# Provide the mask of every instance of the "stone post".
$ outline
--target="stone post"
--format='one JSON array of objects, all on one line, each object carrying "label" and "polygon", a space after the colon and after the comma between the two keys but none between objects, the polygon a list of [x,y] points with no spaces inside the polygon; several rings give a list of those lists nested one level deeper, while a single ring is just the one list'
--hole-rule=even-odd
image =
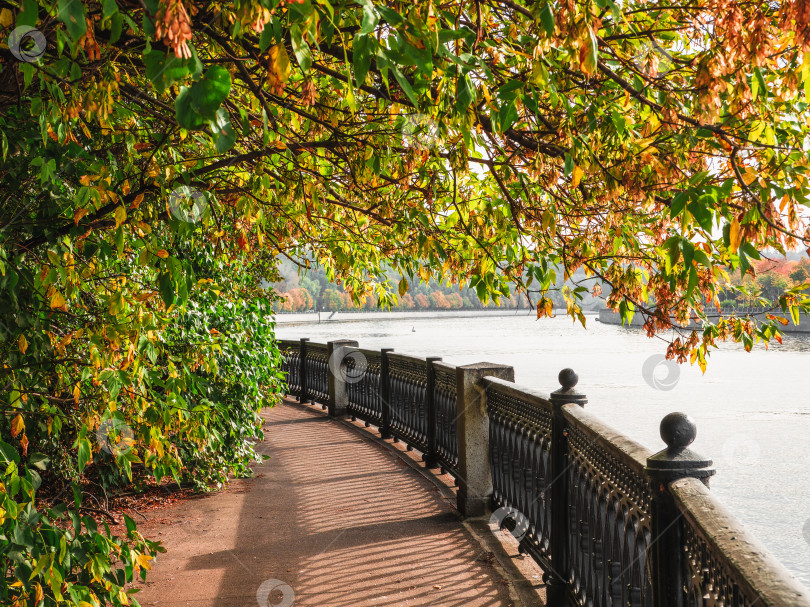
[{"label": "stone post", "polygon": [[358,347],[358,342],[354,340],[335,340],[327,342],[328,372],[328,413],[330,417],[346,417],[348,404],[346,359],[350,352],[349,347]]},{"label": "stone post", "polygon": [[680,514],[669,491],[669,484],[678,479],[690,477],[699,479],[708,486],[710,477],[715,473],[711,459],[703,457],[688,448],[696,436],[696,424],[691,417],[683,413],[670,413],[663,418],[660,425],[660,434],[668,448],[647,458],[646,471],[649,475],[652,491],[651,514],[651,545],[649,553],[652,582],[652,599],[654,607],[683,607],[687,604],[683,577],[684,567],[682,561],[684,557],[681,534]]},{"label": "stone post", "polygon": [[514,367],[487,363],[477,363],[456,367],[457,397],[457,423],[459,488],[457,495],[457,505],[460,512],[467,517],[481,516],[487,511],[492,492],[492,482],[490,464],[489,423],[486,404],[486,393],[481,381],[486,375],[514,382]]}]

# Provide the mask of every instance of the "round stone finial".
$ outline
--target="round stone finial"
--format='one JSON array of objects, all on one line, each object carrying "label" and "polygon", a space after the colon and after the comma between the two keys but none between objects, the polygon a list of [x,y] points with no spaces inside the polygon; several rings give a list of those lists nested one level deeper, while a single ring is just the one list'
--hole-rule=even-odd
[{"label": "round stone finial", "polygon": [[565,391],[569,390],[576,386],[578,382],[578,376],[572,368],[566,368],[559,372],[558,378],[559,382]]},{"label": "round stone finial", "polygon": [[693,418],[684,413],[678,412],[667,414],[662,420],[660,426],[660,435],[663,440],[671,450],[679,450],[687,447],[696,439],[696,424]]}]

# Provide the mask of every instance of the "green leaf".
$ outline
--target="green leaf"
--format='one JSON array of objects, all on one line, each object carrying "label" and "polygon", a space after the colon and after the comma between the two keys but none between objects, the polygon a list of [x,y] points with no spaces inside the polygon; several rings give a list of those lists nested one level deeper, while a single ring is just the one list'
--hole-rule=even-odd
[{"label": "green leaf", "polygon": [[162,272],[158,278],[158,286],[161,297],[167,307],[172,305],[175,300],[175,287],[174,282],[171,276],[168,272]]},{"label": "green leaf", "polygon": [[23,0],[21,4],[21,9],[18,13],[16,23],[17,27],[22,26],[28,26],[32,27],[36,26],[38,18],[38,4],[36,0]]},{"label": "green leaf", "polygon": [[273,33],[272,28],[266,26],[262,32],[259,42],[259,50],[263,53],[274,43],[275,39]]},{"label": "green leaf", "polygon": [[696,267],[692,266],[689,271],[689,277],[687,290],[686,297],[689,298],[692,294],[695,288],[698,284],[698,279],[699,279]]},{"label": "green leaf", "polygon": [[761,69],[758,67],[754,67],[754,77],[752,83],[752,96],[756,99],[759,93],[754,91],[757,89],[762,92],[765,97],[767,97],[767,88]]},{"label": "green leaf", "polygon": [[540,10],[540,19],[547,36],[553,36],[555,28],[555,20],[553,11],[550,4],[546,2]]},{"label": "green leaf", "polygon": [[688,192],[679,192],[673,199],[670,208],[670,217],[674,218],[679,215],[685,207],[689,199],[689,195]]},{"label": "green leaf", "polygon": [[215,138],[215,144],[217,152],[221,154],[232,148],[236,140],[236,132],[231,123],[227,112],[223,107],[217,111],[217,115],[215,120],[209,123]]},{"label": "green leaf", "polygon": [[292,47],[297,60],[301,68],[304,73],[308,72],[312,64],[312,55],[309,46],[303,38],[301,30],[299,26],[295,23],[290,29]]},{"label": "green leaf", "polygon": [[79,0],[58,0],[58,19],[64,23],[71,38],[76,42],[86,33],[87,26],[85,18],[85,6],[83,1]]},{"label": "green leaf", "polygon": [[573,170],[574,166],[574,161],[570,154],[566,153],[564,161],[564,175],[566,178],[570,176]]},{"label": "green leaf", "polygon": [[373,33],[374,30],[379,21],[379,16],[371,0],[359,0],[358,2],[363,8],[363,17],[360,32],[360,34],[367,35]]},{"label": "green leaf", "polygon": [[518,117],[518,114],[515,102],[512,101],[500,107],[499,115],[498,115],[501,132],[504,132],[511,128]]},{"label": "green leaf", "polygon": [[410,83],[409,82],[397,66],[392,64],[391,69],[398,83],[409,99],[414,106],[414,107],[418,107],[417,97]]},{"label": "green leaf", "polygon": [[32,453],[29,457],[29,465],[33,466],[41,470],[45,470],[50,462],[49,457],[44,454],[40,453]]},{"label": "green leaf", "polygon": [[466,111],[476,99],[476,92],[468,74],[458,77],[455,107],[456,111]]},{"label": "green leaf", "polygon": [[144,54],[144,62],[146,69],[146,75],[160,94],[166,91],[174,82],[188,76],[189,70],[186,61],[177,57],[174,53],[166,53],[154,49]]},{"label": "green leaf", "polygon": [[0,440],[0,455],[3,459],[3,464],[4,466],[10,463],[19,463],[20,459],[19,453],[17,451],[13,446]]},{"label": "green leaf", "polygon": [[689,240],[685,238],[681,238],[681,249],[683,254],[684,263],[688,269],[691,265],[693,260],[694,254],[695,249],[693,244]]},{"label": "green leaf", "polygon": [[666,272],[669,274],[679,261],[680,257],[680,236],[673,236],[666,240],[663,246],[666,252]]},{"label": "green leaf", "polygon": [[611,120],[617,132],[620,136],[624,136],[626,125],[626,121],[625,117],[615,110],[611,115]]},{"label": "green leaf", "polygon": [[133,519],[131,519],[128,515],[124,513],[124,519],[128,535],[130,535],[135,532],[136,528],[136,524]]},{"label": "green leaf", "polygon": [[799,307],[796,305],[791,305],[789,308],[789,312],[793,321],[794,325],[799,325],[800,321],[799,311]]},{"label": "green leaf", "polygon": [[619,306],[619,311],[623,326],[624,324],[630,326],[635,313],[635,307],[633,303],[624,299]]},{"label": "green leaf", "polygon": [[118,13],[118,8],[116,0],[103,0],[103,19],[107,19]]},{"label": "green leaf", "polygon": [[354,38],[352,50],[353,52],[353,64],[355,75],[355,79],[358,87],[363,86],[370,65],[372,54],[372,40],[370,36],[364,35],[357,33]]},{"label": "green leaf", "polygon": [[175,105],[176,117],[179,125],[183,128],[190,130],[200,128],[204,123],[203,119],[195,110],[192,106],[191,93],[188,87],[183,86],[175,101]]},{"label": "green leaf", "polygon": [[91,458],[91,446],[89,440],[85,438],[80,438],[78,441],[78,457],[77,464],[79,473],[82,472]]},{"label": "green leaf", "polygon": [[228,96],[231,85],[231,78],[228,70],[221,66],[215,65],[207,70],[201,80],[193,85],[190,89],[191,107],[205,119],[214,119],[217,111]]}]

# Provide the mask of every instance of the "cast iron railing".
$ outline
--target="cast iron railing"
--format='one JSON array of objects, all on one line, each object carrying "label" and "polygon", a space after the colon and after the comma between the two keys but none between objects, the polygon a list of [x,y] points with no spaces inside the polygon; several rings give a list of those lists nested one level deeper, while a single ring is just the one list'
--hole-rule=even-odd
[{"label": "cast iron railing", "polygon": [[[531,555],[545,571],[547,604],[552,607],[810,607],[810,594],[731,516],[708,490],[709,477],[714,473],[711,462],[688,449],[695,436],[694,422],[684,414],[669,414],[660,425],[667,449],[654,454],[585,411],[586,398],[575,390],[577,375],[567,368],[560,373],[561,388],[548,395],[514,384],[512,368],[484,364],[455,367],[434,359],[356,348],[357,342],[343,340],[319,345],[304,339],[280,342],[290,394],[302,402],[328,403],[330,415],[347,415],[377,427],[382,437],[401,441],[422,453],[427,467],[438,467],[456,477],[461,512],[483,485],[487,486],[493,521],[510,530],[519,541],[521,550]],[[471,477],[485,473],[488,484]],[[502,377],[480,375],[489,369]],[[471,447],[470,440],[486,442]]]}]

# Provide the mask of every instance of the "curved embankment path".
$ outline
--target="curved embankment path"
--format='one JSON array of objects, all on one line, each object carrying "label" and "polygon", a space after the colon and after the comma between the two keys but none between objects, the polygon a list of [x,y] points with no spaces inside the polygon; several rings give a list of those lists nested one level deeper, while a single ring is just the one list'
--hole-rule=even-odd
[{"label": "curved embankment path", "polygon": [[411,454],[350,422],[329,419],[317,408],[288,403],[264,411],[266,439],[257,449],[271,458],[255,468],[255,478],[234,481],[227,490],[149,513],[151,519],[139,526],[144,535],[161,540],[169,551],[159,557],[136,597],[141,605],[219,607],[293,607],[430,606],[479,607],[541,604],[542,588],[538,570],[530,560],[516,556],[514,542],[504,540],[504,532],[494,533],[487,521],[460,522],[453,493],[446,479],[424,471]]}]

